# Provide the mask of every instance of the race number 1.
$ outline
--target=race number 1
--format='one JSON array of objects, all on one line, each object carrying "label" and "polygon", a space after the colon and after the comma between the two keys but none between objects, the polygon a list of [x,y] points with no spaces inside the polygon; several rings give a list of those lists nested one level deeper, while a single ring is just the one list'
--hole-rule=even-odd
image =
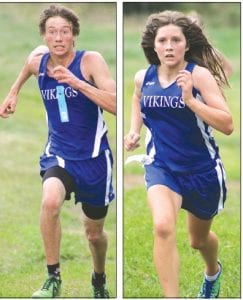
[{"label": "race number 1", "polygon": [[57,95],[57,99],[58,103],[59,111],[61,122],[69,122],[69,119],[67,105],[64,92],[64,87],[62,86],[56,86]]}]

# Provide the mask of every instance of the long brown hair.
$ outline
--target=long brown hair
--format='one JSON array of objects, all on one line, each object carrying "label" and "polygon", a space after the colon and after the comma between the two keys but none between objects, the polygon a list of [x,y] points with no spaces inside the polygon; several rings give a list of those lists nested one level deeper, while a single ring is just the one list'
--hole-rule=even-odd
[{"label": "long brown hair", "polygon": [[199,26],[198,26],[196,22],[182,13],[177,11],[164,11],[159,13],[150,15],[147,21],[145,29],[143,33],[141,45],[143,49],[145,55],[149,63],[152,64],[159,65],[160,61],[157,54],[154,50],[154,42],[157,32],[159,28],[167,25],[172,24],[180,27],[186,39],[189,50],[185,54],[185,60],[194,62],[200,66],[205,67],[210,71],[215,78],[219,86],[221,87],[224,85],[229,85],[225,74],[222,65],[221,59],[213,47],[209,42]]}]

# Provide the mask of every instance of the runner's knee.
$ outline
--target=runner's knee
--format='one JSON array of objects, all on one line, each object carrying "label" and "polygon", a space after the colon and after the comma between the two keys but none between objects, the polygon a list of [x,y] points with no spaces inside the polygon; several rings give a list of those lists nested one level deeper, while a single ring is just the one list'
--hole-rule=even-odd
[{"label": "runner's knee", "polygon": [[173,224],[172,220],[171,220],[168,218],[164,218],[160,220],[154,222],[154,232],[155,236],[165,239],[166,239],[173,236],[175,233],[175,228],[176,230],[175,224]]},{"label": "runner's knee", "polygon": [[42,204],[41,206],[42,212],[50,214],[53,216],[58,216],[60,212],[61,208],[61,204],[63,203],[62,194],[60,193],[49,190],[48,192],[46,189],[43,193],[42,200]]},{"label": "runner's knee", "polygon": [[90,243],[95,244],[99,242],[100,241],[105,238],[105,234],[103,230],[102,229],[100,230],[93,230],[88,227],[86,227],[85,231],[87,239]]},{"label": "runner's knee", "polygon": [[191,236],[189,237],[190,241],[190,246],[194,249],[199,250],[204,248],[206,244],[207,240],[207,238],[202,238],[199,236]]}]

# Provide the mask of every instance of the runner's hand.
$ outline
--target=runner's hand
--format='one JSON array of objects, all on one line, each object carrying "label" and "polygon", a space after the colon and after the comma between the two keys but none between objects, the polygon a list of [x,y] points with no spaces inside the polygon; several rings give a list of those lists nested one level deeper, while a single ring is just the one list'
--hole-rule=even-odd
[{"label": "runner's hand", "polygon": [[13,95],[10,93],[5,99],[1,106],[0,107],[0,117],[4,118],[8,118],[10,115],[14,113],[16,108],[17,102],[17,95]]},{"label": "runner's hand", "polygon": [[139,147],[141,145],[137,142],[140,140],[140,136],[139,134],[134,132],[131,132],[127,134],[124,138],[124,145],[126,150],[128,151],[132,151]]},{"label": "runner's hand", "polygon": [[63,66],[58,66],[54,68],[52,72],[53,72],[53,78],[54,78],[60,83],[65,83],[72,87],[74,89],[79,90],[80,82],[81,80],[75,76],[72,72]]}]

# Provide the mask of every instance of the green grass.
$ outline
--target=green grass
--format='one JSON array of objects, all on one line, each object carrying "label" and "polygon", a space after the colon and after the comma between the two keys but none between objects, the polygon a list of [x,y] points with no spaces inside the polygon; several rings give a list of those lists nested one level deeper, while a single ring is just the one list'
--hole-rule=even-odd
[{"label": "green grass", "polygon": [[[208,24],[207,29],[210,39],[218,49],[224,52],[233,65],[234,72],[230,80],[231,88],[226,90],[227,102],[233,115],[235,130],[229,137],[215,131],[215,136],[227,174],[228,184],[228,196],[225,206],[225,210],[214,219],[213,229],[218,235],[220,242],[220,258],[223,264],[223,273],[220,297],[231,298],[239,298],[241,293],[240,258],[241,251],[240,236],[240,27],[213,27]],[[129,298],[147,298],[162,297],[162,293],[153,262],[152,254],[153,242],[153,236],[152,221],[146,198],[146,192],[143,182],[144,169],[139,165],[134,163],[124,167],[124,279],[124,297]],[[147,16],[137,15],[124,17],[124,135],[128,132],[130,124],[131,100],[134,87],[133,77],[139,69],[147,68],[147,64],[140,46],[140,39],[144,24]],[[203,263],[198,253],[189,246],[186,227],[186,212],[182,210],[179,216],[177,227],[177,243],[179,251],[181,264],[180,277],[180,296],[194,298],[199,291],[203,274]],[[145,132],[143,128],[141,142],[142,146],[132,153],[124,151],[124,160],[129,156],[135,154],[146,153],[143,143]]]},{"label": "green grass", "polygon": [[[39,174],[39,157],[46,142],[47,130],[44,111],[36,80],[32,77],[21,91],[16,113],[7,120],[0,119],[0,154],[1,160],[0,199],[0,238],[1,242],[0,253],[0,280],[1,284],[0,297],[30,297],[35,289],[39,288],[45,279],[46,275],[45,259],[39,229],[39,214],[41,195],[41,180]],[[38,18],[41,11],[47,4],[34,3],[28,4],[6,3],[8,4],[0,4],[0,25],[2,29],[0,49],[0,63],[2,67],[0,73],[0,96],[2,102],[30,51],[43,42],[38,32]],[[63,297],[91,297],[90,279],[92,270],[91,257],[87,241],[84,235],[80,204],[74,206],[74,199],[65,202],[61,216],[63,232],[61,252],[61,263],[63,283]],[[81,33],[77,40],[77,49],[97,50],[103,55],[109,64],[115,78],[116,68],[115,61],[116,57],[115,4],[93,4],[95,8],[90,4],[82,4],[68,4],[81,16]],[[116,297],[116,205],[114,201],[110,207],[105,226],[109,237],[109,243],[106,269],[109,289],[112,297]],[[106,113],[105,117],[108,123],[110,143],[116,160],[116,124],[114,116]],[[116,185],[116,165],[114,171],[114,188]],[[94,22],[95,18],[99,22]]]}]

